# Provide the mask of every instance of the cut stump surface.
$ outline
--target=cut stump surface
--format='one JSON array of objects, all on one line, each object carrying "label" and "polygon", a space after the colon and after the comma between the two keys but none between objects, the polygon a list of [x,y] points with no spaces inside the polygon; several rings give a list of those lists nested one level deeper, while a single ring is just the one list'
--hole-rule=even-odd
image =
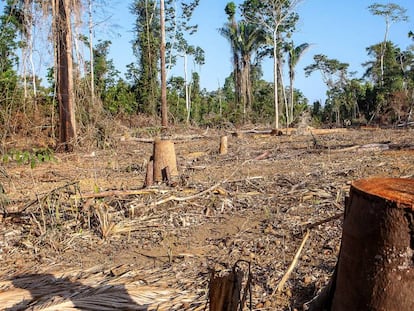
[{"label": "cut stump surface", "polygon": [[374,178],[355,181],[351,186],[350,195],[346,205],[341,248],[337,265],[336,278],[333,283],[333,298],[331,310],[372,310],[405,311],[414,310],[414,296],[412,292],[414,285],[414,213],[413,209],[414,197],[414,180],[410,179],[382,178]]}]

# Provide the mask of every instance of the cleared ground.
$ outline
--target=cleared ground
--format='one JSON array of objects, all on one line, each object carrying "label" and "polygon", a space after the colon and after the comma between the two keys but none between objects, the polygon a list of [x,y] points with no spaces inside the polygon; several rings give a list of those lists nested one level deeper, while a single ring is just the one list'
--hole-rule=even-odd
[{"label": "cleared ground", "polygon": [[[0,225],[0,257],[3,263],[0,269],[0,304],[4,310],[75,310],[204,310],[207,303],[208,285],[212,271],[224,274],[235,265],[245,273],[244,287],[251,288],[252,310],[284,310],[301,309],[302,304],[312,298],[328,281],[335,265],[340,244],[344,200],[352,180],[380,176],[414,178],[414,147],[413,130],[345,129],[306,132],[302,135],[273,136],[260,131],[248,131],[233,135],[224,131],[178,130],[171,137],[175,144],[180,177],[175,187],[160,185],[142,190],[147,162],[152,153],[151,135],[138,134],[114,138],[105,150],[89,148],[73,154],[55,154],[55,160],[38,163],[33,167],[13,161],[3,164],[0,179],[3,190],[3,214]],[[310,234],[293,272],[279,294],[276,289],[308,230]],[[229,135],[229,154],[218,155],[220,135]],[[250,307],[248,294],[245,310]],[[253,280],[248,281],[249,272]]]}]

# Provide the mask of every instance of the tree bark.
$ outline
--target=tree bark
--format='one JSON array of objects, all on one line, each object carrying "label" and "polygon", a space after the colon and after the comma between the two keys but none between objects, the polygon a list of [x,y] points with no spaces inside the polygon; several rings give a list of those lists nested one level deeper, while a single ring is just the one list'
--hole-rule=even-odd
[{"label": "tree bark", "polygon": [[325,292],[325,301],[321,304],[325,308],[309,308],[309,310],[331,310],[335,311],[350,310],[370,310],[405,311],[414,310],[414,296],[412,292],[414,285],[414,179],[382,178],[356,180],[351,187],[350,196],[346,203],[345,217],[343,227],[342,244],[336,269],[329,288]]},{"label": "tree bark", "polygon": [[153,151],[153,170],[153,178],[154,182],[161,182],[166,181],[171,182],[171,180],[165,180],[166,175],[172,178],[178,176],[178,172],[174,144],[171,140],[162,140],[158,138],[154,140]]},{"label": "tree bark", "polygon": [[226,155],[228,152],[228,137],[226,136],[222,136],[220,139],[220,143],[219,154],[222,155]]},{"label": "tree bark", "polygon": [[243,271],[234,271],[234,270],[226,275],[222,276],[217,276],[213,274],[210,281],[209,297],[210,311],[237,311],[240,303],[240,294],[242,286]]},{"label": "tree bark", "polygon": [[60,148],[64,151],[73,151],[74,143],[76,139],[76,128],[74,106],[73,81],[72,39],[70,1],[66,0],[54,0],[55,11],[54,18],[57,70],[57,94],[59,105],[59,125],[60,129],[59,134],[59,142]]},{"label": "tree bark", "polygon": [[161,37],[160,55],[161,69],[161,124],[163,128],[168,128],[168,116],[167,95],[166,71],[165,44],[166,46],[165,39],[165,35],[166,37],[165,30],[165,7],[164,0],[160,0],[160,15]]}]

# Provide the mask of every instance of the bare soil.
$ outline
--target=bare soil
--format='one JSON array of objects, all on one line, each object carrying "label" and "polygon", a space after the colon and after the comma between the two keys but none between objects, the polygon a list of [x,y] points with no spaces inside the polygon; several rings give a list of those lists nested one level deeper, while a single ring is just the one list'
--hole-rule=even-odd
[{"label": "bare soil", "polygon": [[[1,196],[3,214],[0,225],[0,257],[3,263],[0,269],[0,309],[8,310],[207,310],[209,281],[212,273],[225,274],[234,267],[245,272],[243,287],[246,291],[245,310],[298,310],[328,282],[335,266],[340,245],[344,201],[353,180],[376,176],[414,178],[413,130],[341,129],[274,136],[259,131],[241,132],[237,136],[221,131],[178,128],[173,137],[180,176],[174,185],[161,184],[143,190],[146,164],[152,153],[151,135],[142,131],[131,136],[115,137],[106,149],[85,148],[73,154],[56,154],[54,161],[37,163],[35,167],[11,161],[1,166],[0,181],[4,191]],[[276,289],[292,261],[308,229],[311,233],[291,274],[280,293]],[[227,155],[218,155],[220,135],[229,135],[229,151]]]}]

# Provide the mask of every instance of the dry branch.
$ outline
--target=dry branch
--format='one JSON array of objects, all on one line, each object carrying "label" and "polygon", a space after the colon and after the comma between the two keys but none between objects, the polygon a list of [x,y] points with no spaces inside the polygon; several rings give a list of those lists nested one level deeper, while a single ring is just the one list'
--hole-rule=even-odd
[{"label": "dry branch", "polygon": [[78,195],[71,196],[71,199],[83,199],[98,198],[111,197],[111,196],[115,197],[119,197],[135,195],[141,195],[157,193],[163,193],[168,192],[167,190],[153,189],[141,189],[137,190],[112,190],[95,193],[90,193]]},{"label": "dry branch", "polygon": [[342,212],[337,214],[319,221],[305,225],[305,229],[309,230],[314,228],[318,226],[326,223],[340,218],[343,217],[344,213]]},{"label": "dry branch", "polygon": [[296,266],[299,259],[301,253],[304,247],[304,246],[310,235],[310,230],[307,230],[300,246],[297,251],[291,264],[279,283],[277,287],[277,292],[281,292],[283,290],[284,286],[284,285],[289,278],[295,266]]}]

